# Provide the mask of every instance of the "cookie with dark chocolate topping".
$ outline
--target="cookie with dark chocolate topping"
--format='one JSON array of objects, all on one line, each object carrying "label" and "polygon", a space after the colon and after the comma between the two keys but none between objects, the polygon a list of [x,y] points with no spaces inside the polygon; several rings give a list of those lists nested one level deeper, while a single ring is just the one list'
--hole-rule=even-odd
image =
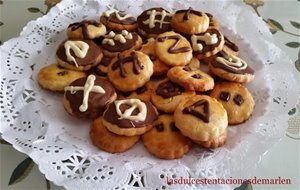
[{"label": "cookie with dark chocolate topping", "polygon": [[94,20],[83,20],[83,21],[70,24],[67,29],[67,34],[69,39],[88,39],[86,40],[98,38],[106,34],[106,26]]}]

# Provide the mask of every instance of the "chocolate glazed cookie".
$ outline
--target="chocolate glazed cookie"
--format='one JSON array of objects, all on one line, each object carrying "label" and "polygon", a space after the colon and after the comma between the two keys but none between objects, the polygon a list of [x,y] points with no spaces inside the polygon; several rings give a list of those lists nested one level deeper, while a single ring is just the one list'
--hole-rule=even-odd
[{"label": "chocolate glazed cookie", "polygon": [[70,40],[71,39],[93,39],[98,38],[106,34],[106,27],[102,24],[93,20],[83,20],[83,21],[70,24],[67,29],[67,34]]}]

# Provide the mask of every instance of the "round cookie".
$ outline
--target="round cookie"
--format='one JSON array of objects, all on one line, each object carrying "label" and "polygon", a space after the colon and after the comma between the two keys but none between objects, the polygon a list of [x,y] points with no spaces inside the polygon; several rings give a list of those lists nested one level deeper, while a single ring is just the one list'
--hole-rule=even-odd
[{"label": "round cookie", "polygon": [[209,20],[209,25],[208,29],[215,29],[219,30],[220,29],[220,25],[218,21],[213,15],[209,13],[204,13],[208,16]]},{"label": "round cookie", "polygon": [[156,41],[152,38],[149,38],[146,44],[142,45],[142,47],[140,51],[144,53],[149,56],[149,57],[153,63],[153,74],[154,76],[158,76],[161,75],[166,74],[169,69],[169,66],[168,66],[161,61],[157,56],[155,50],[155,45]]},{"label": "round cookie", "polygon": [[135,31],[137,26],[136,19],[132,16],[129,14],[127,14],[124,12],[113,8],[106,11],[102,14],[100,18],[100,22],[104,24],[108,29],[118,31],[124,30],[131,31]]},{"label": "round cookie", "polygon": [[169,11],[165,10],[166,9],[155,7],[157,8],[151,8],[142,12],[137,18],[138,30],[138,31],[141,35],[149,38],[152,37],[156,37],[160,34],[169,31],[173,30],[172,29],[171,23],[172,15]]},{"label": "round cookie", "polygon": [[106,27],[102,24],[93,20],[83,20],[83,21],[70,24],[67,29],[67,34],[69,39],[85,39],[89,40],[97,38],[106,34]]},{"label": "round cookie", "polygon": [[91,71],[90,73],[93,74],[98,75],[96,76],[107,77],[108,67],[111,61],[111,58],[107,57],[104,56],[98,66],[94,67]]},{"label": "round cookie", "polygon": [[172,16],[172,20],[171,22],[173,29],[177,32],[185,34],[197,34],[205,32],[208,29],[209,25],[209,17],[203,12],[198,11],[194,10],[190,7],[189,9],[185,10],[180,10],[176,11],[174,15]]},{"label": "round cookie", "polygon": [[228,129],[226,129],[225,132],[215,139],[214,139],[207,141],[196,141],[194,140],[193,142],[202,146],[206,148],[211,148],[209,149],[217,148],[222,146],[226,143],[227,137]]},{"label": "round cookie", "polygon": [[105,35],[104,39],[103,39],[101,47],[102,47],[104,55],[108,57],[114,57],[118,55],[119,53],[123,53],[139,49],[140,48],[142,44],[142,40],[140,36],[134,32],[129,32],[125,30],[121,30],[123,31],[117,32],[112,31],[107,35]]},{"label": "round cookie", "polygon": [[201,59],[209,57],[216,54],[223,49],[224,43],[224,38],[222,34],[216,29],[209,29],[205,32],[200,34],[194,35],[191,36],[190,39],[193,50],[194,56],[195,56],[199,59]]},{"label": "round cookie", "polygon": [[182,86],[186,89],[188,90],[201,91],[201,92],[210,90],[214,88],[214,80],[211,76],[199,69],[196,69],[188,65],[186,66],[177,66],[170,69],[167,74],[168,78],[172,81]]},{"label": "round cookie", "polygon": [[68,86],[65,89],[64,102],[64,106],[67,112],[72,115],[79,118],[95,118],[101,115],[106,108],[108,104],[114,101],[117,97],[116,93],[113,86],[108,81],[94,75],[90,75],[87,77],[81,78],[74,81]]},{"label": "round cookie", "polygon": [[222,51],[220,52],[219,52],[214,60],[210,62],[209,67],[209,68],[213,74],[223,79],[234,82],[245,83],[252,82],[250,81],[254,80],[255,74],[254,76],[254,71],[245,61],[240,58],[233,55],[228,54],[223,51]]},{"label": "round cookie", "polygon": [[223,51],[227,53],[228,54],[236,56],[240,55],[239,54],[239,48],[235,43],[230,40],[225,36],[224,37],[225,41],[223,49]]},{"label": "round cookie", "polygon": [[103,117],[99,117],[93,121],[90,132],[90,137],[92,141],[93,144],[99,148],[107,152],[114,153],[119,153],[124,152],[131,148],[132,147],[139,141],[140,137],[141,136],[130,136],[132,137],[118,135],[109,131],[103,124]]},{"label": "round cookie", "polygon": [[67,40],[60,44],[56,52],[58,63],[62,67],[74,70],[82,71],[86,71],[99,64],[103,56],[103,54],[100,48],[91,40]]},{"label": "round cookie", "polygon": [[153,89],[153,83],[150,81],[148,82],[143,86],[139,88],[132,92],[121,93],[122,96],[127,99],[139,99],[145,101],[151,101],[151,93]]},{"label": "round cookie", "polygon": [[51,64],[40,69],[37,79],[39,84],[44,88],[53,91],[63,91],[65,87],[75,80],[86,76],[86,73],[84,72],[79,71],[75,71],[63,68],[56,64]]},{"label": "round cookie", "polygon": [[103,123],[108,130],[119,135],[132,136],[144,134],[144,133],[152,128],[152,123],[158,118],[158,114],[154,106],[148,101],[144,101],[137,99],[125,99],[121,100],[117,100],[113,103],[110,104],[106,110],[103,115]]},{"label": "round cookie", "polygon": [[153,73],[153,64],[149,57],[143,53],[138,51],[134,51],[126,54],[120,54],[115,58],[114,58],[109,66],[108,71],[108,77],[110,81],[114,84],[115,88],[123,92],[133,91],[146,84],[150,79]]},{"label": "round cookie", "polygon": [[142,136],[143,141],[145,146],[149,152],[159,158],[166,159],[175,159],[180,158],[190,150],[192,146],[192,141],[188,138],[182,135],[178,128],[176,127],[174,122],[173,115],[160,115],[157,120],[153,124],[153,128]]},{"label": "round cookie", "polygon": [[158,82],[155,86],[152,92],[151,96],[151,100],[152,102],[156,107],[158,109],[161,111],[168,113],[173,113],[176,108],[181,101],[185,99],[194,95],[195,95],[195,91],[188,91],[186,90],[181,86],[167,79]]},{"label": "round cookie", "polygon": [[224,108],[221,103],[220,103],[214,98],[204,95],[198,95],[185,99],[179,104],[174,113],[174,119],[176,125],[184,135],[196,141],[202,141],[206,142],[218,138],[224,133],[227,128],[228,124],[227,114]]},{"label": "round cookie", "polygon": [[170,32],[166,32],[161,34],[156,38],[156,42],[155,47],[156,54],[161,61],[170,66],[182,66],[188,64],[191,60],[193,56],[191,46],[188,40],[179,34],[172,31]]},{"label": "round cookie", "polygon": [[238,83],[222,82],[224,83],[217,84],[210,94],[210,96],[216,98],[223,106],[226,110],[228,115],[228,123],[231,125],[239,124],[244,122],[249,119],[254,109],[254,107],[255,103],[251,94],[247,89],[247,88],[242,85]]}]

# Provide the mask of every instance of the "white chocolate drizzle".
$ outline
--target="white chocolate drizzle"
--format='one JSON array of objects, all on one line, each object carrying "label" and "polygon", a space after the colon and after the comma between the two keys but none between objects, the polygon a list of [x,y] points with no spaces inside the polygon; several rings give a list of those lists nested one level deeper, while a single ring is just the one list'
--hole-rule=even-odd
[{"label": "white chocolate drizzle", "polygon": [[102,44],[109,44],[111,46],[115,46],[115,42],[113,41],[119,41],[119,42],[124,44],[128,40],[132,39],[133,38],[132,33],[127,32],[129,31],[123,30],[122,30],[121,34],[116,34],[112,31],[107,35],[106,35],[104,40],[103,38]]},{"label": "white chocolate drizzle", "polygon": [[216,61],[226,66],[235,70],[243,70],[247,68],[247,63],[243,60],[240,58],[233,55],[228,55],[229,59],[225,59],[224,57],[218,57],[217,56]]},{"label": "white chocolate drizzle", "polygon": [[78,62],[77,64],[76,60],[71,54],[70,50],[72,49],[72,50],[76,56],[80,58],[84,58],[88,52],[89,46],[88,44],[82,41],[71,41],[69,40],[64,43],[65,52],[68,61],[72,61],[74,62],[76,67],[78,67]]},{"label": "white chocolate drizzle", "polygon": [[192,35],[191,37],[192,47],[194,51],[201,51],[203,49],[203,45],[200,43],[198,43],[198,40],[204,41],[206,45],[212,45],[217,43],[218,41],[217,34],[213,34],[211,35],[210,33],[206,33],[203,35]]},{"label": "white chocolate drizzle", "polygon": [[[128,119],[137,122],[141,121],[145,121],[147,114],[147,108],[145,103],[138,99],[125,99],[123,100],[118,100],[114,102],[115,104],[117,113],[119,117],[118,119],[120,120],[123,119]],[[120,106],[123,104],[125,104],[130,106],[131,107],[127,109],[122,113],[121,109],[120,111]],[[137,108],[139,111],[140,112],[136,115],[132,115],[133,111]]]},{"label": "white chocolate drizzle", "polygon": [[[158,22],[159,22],[160,26],[161,29],[162,27],[163,24],[168,24],[171,22],[164,21],[165,17],[167,16],[171,16],[171,14],[166,12],[167,11],[163,10],[161,12],[154,10],[149,10],[151,11],[147,11],[147,15],[150,15],[148,20],[143,21],[144,24],[148,24],[149,28],[153,28],[155,27],[155,23]],[[158,15],[161,15],[161,19],[160,20],[156,19],[157,14]]]},{"label": "white chocolate drizzle", "polygon": [[95,75],[89,75],[84,86],[69,86],[65,87],[64,91],[70,91],[71,94],[75,94],[78,91],[83,91],[83,101],[79,109],[81,112],[85,112],[88,108],[88,102],[89,94],[90,92],[94,92],[102,94],[105,94],[105,90],[100,86],[95,86],[95,84],[94,84],[96,79]]},{"label": "white chocolate drizzle", "polygon": [[116,16],[118,20],[124,20],[128,18],[133,17],[129,14],[124,14],[126,15],[122,16],[119,14],[120,12],[119,10],[112,8],[109,7],[109,10],[105,11],[104,14],[105,17],[109,17],[111,14],[115,13]]}]

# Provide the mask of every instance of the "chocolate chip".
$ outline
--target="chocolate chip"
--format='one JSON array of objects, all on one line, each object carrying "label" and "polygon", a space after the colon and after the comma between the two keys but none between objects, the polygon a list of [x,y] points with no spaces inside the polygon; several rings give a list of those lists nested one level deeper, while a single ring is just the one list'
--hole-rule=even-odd
[{"label": "chocolate chip", "polygon": [[176,126],[174,122],[172,122],[170,123],[171,131],[175,132],[180,131]]},{"label": "chocolate chip", "polygon": [[155,127],[158,133],[159,132],[163,132],[164,130],[164,128],[163,123],[158,123],[160,124],[156,124]]},{"label": "chocolate chip", "polygon": [[236,104],[240,106],[241,105],[242,105],[244,101],[243,97],[239,94],[238,94],[233,98],[235,99],[233,99]]},{"label": "chocolate chip", "polygon": [[196,79],[201,79],[203,77],[199,74],[195,74],[191,76]]},{"label": "chocolate chip", "polygon": [[151,54],[148,54],[149,57],[151,61],[155,61],[156,59],[155,55],[154,55],[150,53]]},{"label": "chocolate chip", "polygon": [[65,71],[58,72],[57,75],[62,76],[69,74],[67,73],[69,72],[65,70]]},{"label": "chocolate chip", "polygon": [[182,68],[184,71],[192,71],[190,67],[186,66]]},{"label": "chocolate chip", "polygon": [[229,101],[230,97],[230,93],[228,92],[222,91],[219,96],[220,100],[227,102]]}]

